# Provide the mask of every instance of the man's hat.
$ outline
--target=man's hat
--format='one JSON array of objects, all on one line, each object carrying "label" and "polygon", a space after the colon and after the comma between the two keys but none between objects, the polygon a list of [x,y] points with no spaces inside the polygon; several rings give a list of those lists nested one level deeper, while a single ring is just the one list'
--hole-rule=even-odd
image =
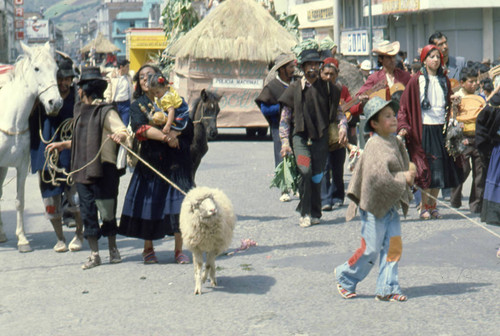
[{"label": "man's hat", "polygon": [[268,74],[266,77],[264,85],[266,85],[272,80],[276,77],[276,74],[280,68],[288,64],[288,63],[296,61],[296,56],[292,53],[283,53],[279,55],[278,55],[275,60],[274,62],[274,66],[270,69]]},{"label": "man's hat", "polygon": [[360,69],[363,70],[369,71],[373,69],[372,68],[370,60],[364,60],[360,65]]},{"label": "man's hat", "polygon": [[374,131],[370,124],[370,119],[371,119],[386,106],[391,106],[396,114],[400,106],[396,102],[391,100],[387,101],[377,96],[375,96],[368,101],[363,108],[363,113],[366,117],[366,121],[364,129],[364,132],[367,133]]},{"label": "man's hat", "polygon": [[338,72],[339,68],[339,61],[336,59],[332,57],[328,57],[323,60],[323,66],[330,64],[334,66],[337,70]]},{"label": "man's hat", "polygon": [[73,61],[69,58],[61,58],[58,62],[57,60],[58,69],[57,74],[57,78],[76,77],[77,77],[77,75],[74,70],[73,65]]},{"label": "man's hat", "polygon": [[390,56],[394,56],[399,52],[400,48],[400,44],[398,41],[392,42],[392,43],[386,40],[385,40],[381,42],[371,51],[374,53],[376,53],[381,56],[385,55]]},{"label": "man's hat", "polygon": [[322,60],[318,51],[319,50],[313,49],[306,49],[301,52],[299,56],[299,63],[302,65],[306,63],[307,62],[322,62]]},{"label": "man's hat", "polygon": [[86,67],[82,69],[82,71],[78,85],[80,85],[86,82],[94,80],[99,80],[106,81],[104,77],[102,75],[99,67]]}]

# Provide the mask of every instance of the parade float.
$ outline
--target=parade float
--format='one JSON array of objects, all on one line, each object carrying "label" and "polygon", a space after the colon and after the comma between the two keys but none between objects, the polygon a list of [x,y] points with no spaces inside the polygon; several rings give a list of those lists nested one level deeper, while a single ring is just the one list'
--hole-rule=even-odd
[{"label": "parade float", "polygon": [[253,0],[227,0],[222,3],[184,36],[172,44],[169,51],[176,58],[173,73],[171,78],[180,95],[191,101],[198,97],[203,88],[222,96],[219,103],[221,110],[217,120],[218,127],[245,127],[248,131],[269,126],[254,101],[262,89],[269,65],[280,53],[287,52],[297,43],[296,39],[271,16],[267,10]]}]

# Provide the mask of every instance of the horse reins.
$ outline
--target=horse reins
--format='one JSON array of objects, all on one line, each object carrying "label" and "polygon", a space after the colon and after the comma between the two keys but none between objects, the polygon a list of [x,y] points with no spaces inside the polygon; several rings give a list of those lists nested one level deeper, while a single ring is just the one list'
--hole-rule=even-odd
[{"label": "horse reins", "polygon": [[205,103],[201,104],[197,107],[196,111],[197,113],[199,109],[202,109],[201,115],[199,119],[197,120],[193,120],[193,124],[200,123],[201,123],[203,119],[213,119],[217,117],[213,116],[204,116],[206,108],[204,107]]}]

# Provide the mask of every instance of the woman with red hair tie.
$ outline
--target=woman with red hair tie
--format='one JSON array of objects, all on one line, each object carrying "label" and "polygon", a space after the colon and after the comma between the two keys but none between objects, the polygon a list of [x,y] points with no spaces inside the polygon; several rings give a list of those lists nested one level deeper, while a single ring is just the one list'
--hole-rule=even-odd
[{"label": "woman with red hair tie", "polygon": [[436,200],[428,196],[429,194],[436,198],[440,189],[456,187],[461,181],[458,170],[453,159],[448,153],[445,147],[445,137],[444,130],[448,119],[451,105],[450,97],[452,93],[450,82],[443,70],[443,56],[435,45],[427,45],[422,50],[421,54],[422,70],[413,76],[409,82],[401,98],[398,116],[398,134],[406,138],[407,146],[411,160],[417,165],[417,174],[414,182],[424,190],[420,207],[420,219],[439,219],[441,216],[436,206]]}]

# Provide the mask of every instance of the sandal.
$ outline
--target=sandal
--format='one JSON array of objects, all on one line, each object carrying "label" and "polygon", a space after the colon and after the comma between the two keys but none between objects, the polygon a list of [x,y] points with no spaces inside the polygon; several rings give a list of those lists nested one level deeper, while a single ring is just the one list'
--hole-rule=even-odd
[{"label": "sandal", "polygon": [[190,261],[189,257],[184,254],[180,251],[176,251],[175,255],[175,259],[178,264],[188,264]]},{"label": "sandal", "polygon": [[142,253],[144,264],[153,264],[158,263],[158,260],[153,249],[150,249],[152,250],[145,251]]},{"label": "sandal", "polygon": [[407,296],[400,294],[391,294],[386,296],[376,295],[375,299],[379,301],[398,302],[404,302],[408,300]]},{"label": "sandal", "polygon": [[337,288],[340,295],[345,299],[349,299],[357,297],[355,292],[351,292],[342,287],[340,284],[337,284]]},{"label": "sandal", "polygon": [[430,214],[429,210],[425,209],[420,212],[420,219],[425,220],[429,220],[431,218],[431,214]]},{"label": "sandal", "polygon": [[435,219],[441,219],[442,217],[442,215],[441,215],[436,207],[436,205],[434,205],[430,207],[431,211],[430,213],[432,218]]}]

